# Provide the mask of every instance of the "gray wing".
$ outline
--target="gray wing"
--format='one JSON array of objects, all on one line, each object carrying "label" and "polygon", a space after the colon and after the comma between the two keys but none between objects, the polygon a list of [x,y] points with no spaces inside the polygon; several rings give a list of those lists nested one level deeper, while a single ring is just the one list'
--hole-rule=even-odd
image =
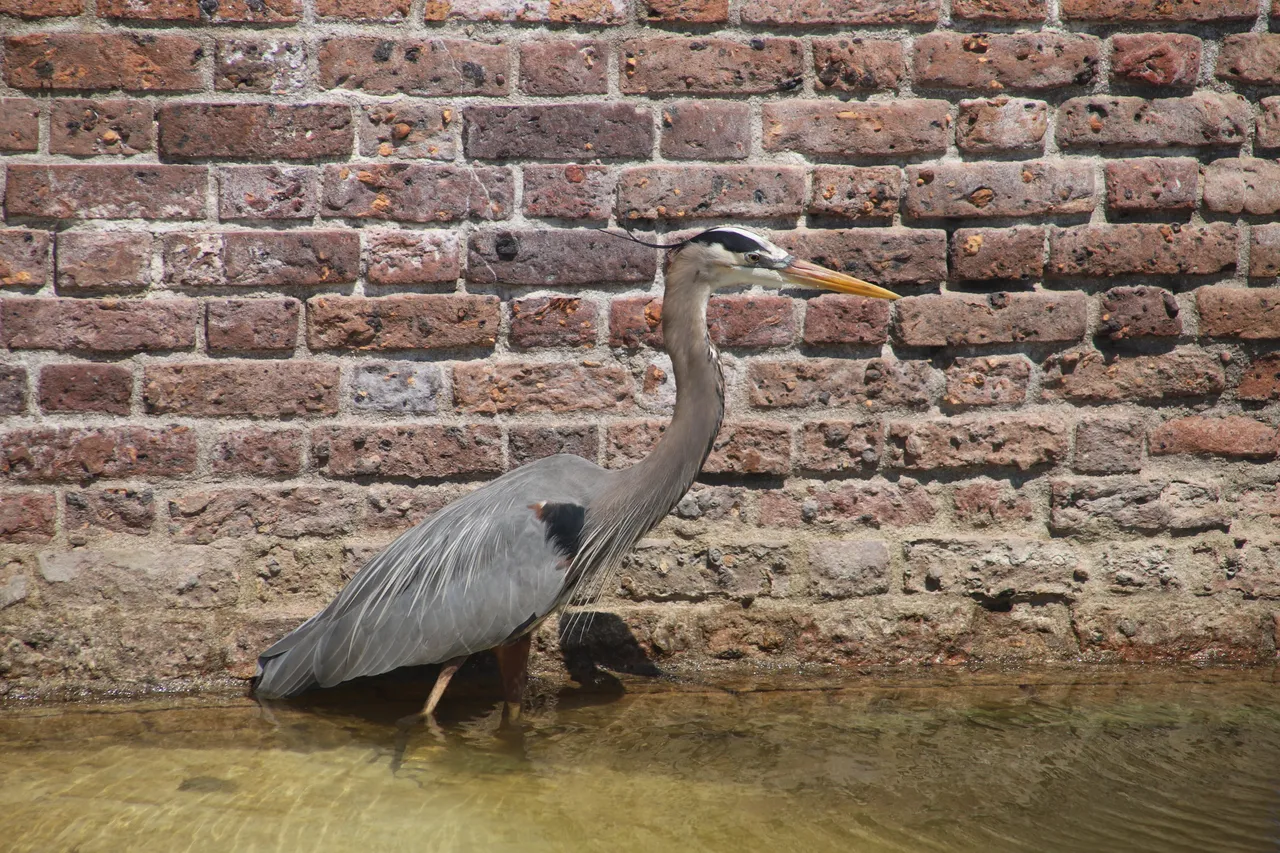
[{"label": "gray wing", "polygon": [[324,610],[260,655],[257,692],[267,698],[294,694],[313,686],[330,686],[356,677],[381,673],[403,666],[438,662],[494,647],[532,627],[556,607],[565,591],[568,570],[592,493],[607,472],[579,456],[550,456],[513,471],[446,507],[399,537],[367,563]]}]

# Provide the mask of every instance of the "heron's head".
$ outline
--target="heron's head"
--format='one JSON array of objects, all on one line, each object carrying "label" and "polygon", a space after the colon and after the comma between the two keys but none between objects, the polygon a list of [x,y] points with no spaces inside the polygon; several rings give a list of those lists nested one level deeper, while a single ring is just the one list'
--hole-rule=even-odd
[{"label": "heron's head", "polygon": [[698,278],[710,283],[713,289],[737,286],[759,285],[777,288],[792,286],[816,287],[867,297],[895,300],[900,296],[890,291],[853,277],[798,258],[758,234],[738,227],[722,226],[705,231],[684,242],[677,256],[678,263],[691,265],[698,272]]}]

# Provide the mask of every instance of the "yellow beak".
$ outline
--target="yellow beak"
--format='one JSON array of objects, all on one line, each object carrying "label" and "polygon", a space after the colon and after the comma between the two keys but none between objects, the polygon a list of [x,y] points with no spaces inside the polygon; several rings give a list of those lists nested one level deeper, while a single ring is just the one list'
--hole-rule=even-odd
[{"label": "yellow beak", "polygon": [[837,272],[807,261],[796,259],[780,271],[785,278],[797,284],[824,288],[865,297],[895,300],[901,298],[897,294],[859,279]]}]

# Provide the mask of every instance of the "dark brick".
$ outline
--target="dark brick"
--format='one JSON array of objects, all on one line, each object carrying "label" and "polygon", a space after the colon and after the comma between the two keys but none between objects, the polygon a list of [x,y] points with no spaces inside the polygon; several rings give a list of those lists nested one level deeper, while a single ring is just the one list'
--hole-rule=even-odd
[{"label": "dark brick", "polygon": [[51,493],[5,492],[0,494],[0,542],[15,544],[40,544],[50,542],[55,532],[56,510],[56,496]]},{"label": "dark brick", "polygon": [[1105,534],[1119,531],[1188,533],[1216,528],[1225,528],[1229,523],[1217,486],[1180,481],[1146,480],[1135,478],[1109,478],[1101,481],[1052,481],[1050,526],[1055,532],[1071,535]]},{"label": "dark brick", "polygon": [[919,154],[941,154],[945,152],[950,134],[949,104],[939,100],[908,100],[888,102],[845,102],[822,100],[807,101],[766,102],[763,109],[763,144],[766,151],[794,151],[819,158],[828,157],[868,156],[897,158]]},{"label": "dark brick", "polygon": [[752,361],[747,368],[748,398],[752,406],[763,409],[820,406],[826,408],[854,408],[865,411],[899,407],[926,409],[931,402],[930,381],[933,373],[927,362],[913,361],[827,359],[814,358],[803,361]]},{"label": "dark brick", "polygon": [[946,386],[943,401],[948,407],[962,410],[975,407],[996,406],[1014,406],[1022,404],[1026,398],[1031,369],[1030,363],[1023,355],[1011,356],[989,356],[973,358],[957,358],[946,371]]},{"label": "dark brick", "polygon": [[887,340],[890,315],[890,305],[888,301],[840,294],[827,294],[810,300],[806,304],[803,339],[806,344],[815,346],[848,344],[853,345],[879,345]]},{"label": "dark brick", "polygon": [[58,98],[51,103],[49,148],[51,153],[85,157],[110,154],[129,156],[150,151],[154,147],[153,112],[151,105],[143,101],[118,99],[66,99]]},{"label": "dark brick", "polygon": [[566,424],[549,426],[536,425],[512,426],[509,433],[509,451],[512,467],[517,467],[541,458],[562,453],[573,454],[595,462],[599,443],[599,432],[597,426],[589,424]]},{"label": "dark brick", "polygon": [[263,104],[241,103],[199,104],[165,104],[158,110],[159,148],[162,156],[169,159],[313,159],[350,155],[354,134],[350,107],[344,104]]},{"label": "dark brick", "polygon": [[256,287],[313,286],[355,281],[359,271],[359,235],[351,231],[288,231],[284,232],[241,231],[224,233],[223,262],[226,285]]},{"label": "dark brick", "polygon": [[804,192],[804,169],[798,166],[676,166],[661,164],[629,168],[623,171],[618,186],[618,216],[629,220],[646,219],[719,218],[724,219],[785,217],[798,215],[802,211]]},{"label": "dark brick", "polygon": [[995,92],[1011,89],[1034,91],[1090,84],[1095,77],[1100,56],[1100,41],[1089,35],[1047,33],[996,34],[947,32],[935,32],[918,37],[915,42],[914,66],[916,86],[983,90]]},{"label": "dark brick", "polygon": [[204,166],[144,165],[80,165],[66,164],[44,165],[10,164],[8,168],[5,207],[8,216],[72,219],[199,219],[204,215],[207,172]]},{"label": "dark brick", "polygon": [[1191,225],[1130,223],[1114,225],[1091,225],[1052,229],[1049,236],[1050,256],[1048,269],[1051,275],[1099,277],[1135,274],[1158,275],[1205,275],[1235,268],[1237,256],[1237,233],[1233,224],[1218,223],[1202,226]]},{"label": "dark brick", "polygon": [[37,90],[114,90],[164,92],[198,91],[204,88],[201,71],[204,48],[197,39],[178,35],[142,33],[107,33],[97,34],[60,32],[12,36],[5,39],[5,79],[14,88]]},{"label": "dark brick", "polygon": [[187,22],[279,24],[295,22],[301,19],[301,0],[222,0],[216,5],[203,4],[195,0],[99,0],[96,13],[101,17],[154,23],[165,22]]},{"label": "dark brick", "polygon": [[188,427],[175,426],[156,428],[123,426],[82,428],[66,427],[42,427],[14,430],[0,436],[0,476],[19,482],[77,482],[102,477],[113,479],[178,476],[195,472],[198,446],[196,436]]},{"label": "dark brick", "polygon": [[214,75],[215,88],[219,91],[247,92],[263,94],[289,94],[303,91],[310,81],[307,46],[301,39],[278,36],[252,39],[236,38],[217,39]]},{"label": "dark brick", "polygon": [[317,0],[316,12],[319,17],[350,21],[378,21],[395,23],[407,20],[410,10],[411,0]]},{"label": "dark brick", "polygon": [[1222,213],[1265,215],[1280,213],[1280,162],[1247,157],[1217,160],[1204,167],[1204,205],[1211,211]]},{"label": "dark brick", "polygon": [[985,297],[958,295],[929,295],[904,299],[897,303],[896,339],[906,346],[958,346],[1015,343],[1053,343],[1078,341],[1084,337],[1087,318],[1087,298],[1081,293],[998,293]]},{"label": "dark brick", "polygon": [[53,241],[50,232],[13,228],[0,230],[0,287],[40,287],[45,285]]},{"label": "dark brick", "polygon": [[363,168],[333,165],[325,168],[321,210],[324,216],[382,219],[412,222],[449,222],[472,218],[487,220],[506,219],[510,214],[514,198],[514,184],[510,171],[502,167],[465,167],[395,163],[370,165]]},{"label": "dark brick", "polygon": [[560,96],[582,94],[605,94],[608,88],[608,45],[601,41],[548,39],[520,43],[520,88],[529,95]]},{"label": "dark brick", "polygon": [[202,363],[153,364],[146,366],[143,383],[143,401],[148,413],[181,415],[195,417],[248,416],[271,418],[312,415],[332,415],[338,412],[339,369],[337,365],[294,361],[219,361]]},{"label": "dark brick", "polygon": [[1245,84],[1272,86],[1280,84],[1280,33],[1239,33],[1226,36],[1222,43],[1215,70],[1215,77]]},{"label": "dark brick", "polygon": [[1206,455],[1253,459],[1273,459],[1280,450],[1276,427],[1251,418],[1238,416],[1216,417],[1191,416],[1168,420],[1151,430],[1149,441],[1151,455]]},{"label": "dark brick", "polygon": [[906,176],[905,211],[909,216],[919,218],[944,217],[1018,217],[1089,213],[1094,207],[1094,181],[1092,167],[1088,163],[1031,161],[1021,162],[945,163],[927,166],[908,166]]},{"label": "dark brick", "polygon": [[365,232],[368,280],[372,283],[386,285],[407,285],[454,282],[461,274],[460,245],[458,235],[447,231],[369,230]]},{"label": "dark brick", "polygon": [[523,204],[525,216],[576,219],[607,219],[612,208],[617,180],[616,176],[608,167],[587,165],[546,165],[530,164],[523,168],[524,188]]},{"label": "dark brick", "polygon": [[1068,429],[1061,419],[1046,415],[1001,415],[964,416],[933,422],[897,422],[889,424],[885,458],[891,466],[919,470],[947,469],[977,467],[1014,467],[1022,472],[1043,465],[1053,465],[1065,459],[1068,447]]},{"label": "dark brick", "polygon": [[849,26],[918,24],[933,23],[939,19],[939,3],[935,0],[906,0],[902,3],[891,0],[867,0],[855,3],[843,2],[832,3],[827,0],[746,0],[741,10],[743,22],[751,24],[772,24],[786,26],[807,26],[828,24]]},{"label": "dark brick", "polygon": [[1001,22],[1044,21],[1047,16],[1046,0],[953,0],[952,13],[954,17],[967,20],[988,20]]},{"label": "dark brick", "polygon": [[1060,13],[1064,19],[1116,22],[1120,21],[1150,23],[1177,21],[1225,22],[1253,19],[1257,14],[1256,5],[1248,0],[1143,0],[1063,0]]},{"label": "dark brick", "polygon": [[1045,400],[1066,400],[1078,403],[1090,403],[1195,398],[1221,393],[1225,386],[1225,377],[1220,361],[1206,352],[1194,351],[1178,351],[1156,355],[1108,358],[1098,351],[1074,351],[1048,359],[1043,368],[1042,395]]},{"label": "dark brick", "polygon": [[311,219],[318,213],[317,186],[317,171],[310,166],[229,166],[218,169],[219,218],[223,220],[240,219]]},{"label": "dark brick", "polygon": [[127,352],[190,349],[194,345],[199,303],[191,299],[129,300],[103,299],[99,300],[10,297],[0,302],[0,331],[4,345],[12,349],[50,349],[66,351]]},{"label": "dark brick", "polygon": [[369,426],[319,427],[312,432],[313,453],[323,474],[335,477],[384,477],[439,478],[489,476],[502,471],[502,436],[500,427],[492,425],[457,425]]},{"label": "dark brick", "polygon": [[761,523],[773,527],[795,527],[812,526],[821,529],[841,530],[861,526],[880,528],[885,526],[898,527],[927,523],[936,516],[937,511],[933,500],[920,484],[903,476],[892,483],[879,478],[863,482],[837,482],[809,486],[802,492],[775,490],[761,493],[759,497],[759,516]]},{"label": "dark brick", "polygon": [[437,160],[453,160],[457,149],[453,133],[449,128],[455,116],[454,109],[402,98],[391,102],[363,105],[359,129],[359,150],[362,155]]},{"label": "dark brick", "polygon": [[1200,166],[1194,158],[1157,158],[1153,157],[1112,161],[1105,164],[1106,176],[1107,206],[1109,210],[1121,213],[1146,213],[1162,211],[1189,211],[1195,209]]},{"label": "dark brick", "polygon": [[1142,466],[1142,453],[1145,436],[1144,422],[1132,418],[1099,416],[1083,418],[1077,425],[1075,432],[1075,451],[1072,469],[1080,473],[1097,474],[1113,474],[1138,472]]},{"label": "dark brick", "polygon": [[206,544],[220,538],[243,540],[253,536],[269,536],[290,539],[306,536],[333,537],[352,533],[361,515],[362,496],[336,487],[301,486],[284,488],[230,488],[188,492],[168,501],[168,527],[170,535],[176,542]]},{"label": "dark brick", "polygon": [[105,291],[125,291],[145,288],[151,284],[152,237],[149,233],[127,232],[64,232],[57,235],[55,273],[56,288],[60,294],[67,295]]},{"label": "dark brick", "polygon": [[1113,288],[1102,295],[1100,323],[1098,332],[1113,341],[1117,340],[1146,337],[1175,337],[1181,335],[1183,326],[1178,303],[1172,293],[1160,288],[1146,286]]},{"label": "dark brick", "polygon": [[82,412],[121,415],[129,414],[133,381],[131,372],[123,366],[103,364],[76,363],[48,365],[41,369],[39,383],[39,400],[41,409],[46,412]]},{"label": "dark brick", "polygon": [[602,366],[595,362],[580,364],[562,362],[552,363],[520,363],[503,362],[459,364],[453,368],[454,401],[458,411],[486,414],[521,412],[625,411],[633,406],[632,379],[626,369],[616,366]]},{"label": "dark brick", "polygon": [[435,414],[438,410],[444,389],[440,366],[434,364],[415,362],[362,362],[352,371],[350,383],[352,407],[360,411],[393,412],[404,414]]},{"label": "dark brick", "polygon": [[750,152],[750,107],[744,102],[686,100],[674,102],[663,107],[661,115],[662,126],[661,151],[663,156],[672,159],[710,160],[730,160],[745,159]]},{"label": "dark brick", "polygon": [[1199,288],[1196,292],[1196,305],[1200,317],[1199,334],[1206,337],[1234,337],[1252,340],[1280,339],[1280,292],[1273,289],[1247,289],[1223,287]]},{"label": "dark brick", "polygon": [[303,436],[302,430],[273,430],[256,427],[249,427],[225,432],[219,435],[209,457],[210,470],[215,474],[228,475],[241,474],[260,477],[277,477],[297,474],[302,470]]},{"label": "dark brick", "polygon": [[1255,359],[1246,367],[1241,377],[1236,396],[1243,400],[1264,402],[1280,398],[1280,354],[1269,354]]},{"label": "dark brick", "polygon": [[814,38],[813,43],[816,89],[855,92],[865,92],[898,88],[906,70],[903,44],[900,40],[851,38]]},{"label": "dark brick", "polygon": [[575,346],[593,346],[596,339],[596,325],[597,311],[595,303],[573,297],[553,296],[514,300],[511,305],[512,315],[510,333],[511,345],[521,348]]},{"label": "dark brick", "polygon": [[801,470],[824,473],[845,472],[873,472],[880,461],[883,444],[883,425],[878,421],[863,423],[847,421],[825,420],[803,423],[799,439],[800,454],[796,464]]},{"label": "dark brick", "polygon": [[455,294],[390,296],[377,298],[330,296],[315,297],[307,301],[307,339],[312,350],[340,349],[381,350],[426,349],[449,349],[493,346],[499,327],[499,303],[496,297]]},{"label": "dark brick", "polygon": [[1042,101],[1002,97],[994,99],[964,100],[960,101],[956,135],[958,148],[973,153],[1020,151],[1042,152],[1048,121],[1048,106]]},{"label": "dark brick", "polygon": [[1112,79],[1116,81],[1165,87],[1193,87],[1198,80],[1201,60],[1201,41],[1198,37],[1182,34],[1156,33],[1118,34],[1113,37]]},{"label": "dark brick", "polygon": [[1253,119],[1248,103],[1241,96],[1202,92],[1188,97],[1147,100],[1136,97],[1091,96],[1071,99],[1063,103],[1058,112],[1057,140],[1062,147],[1159,147],[1176,146],[1199,147],[1238,147],[1246,141]]},{"label": "dark brick", "polygon": [[802,230],[783,232],[777,235],[777,244],[815,263],[885,286],[908,285],[932,286],[946,279],[946,234],[941,229],[895,228],[860,228],[825,230]]},{"label": "dark brick", "polygon": [[1040,278],[1043,272],[1045,235],[1044,228],[1037,226],[1016,226],[1011,228],[989,228],[957,229],[952,236],[950,263],[952,277],[959,280],[1027,280]]},{"label": "dark brick", "polygon": [[528,158],[567,160],[595,158],[647,158],[652,149],[654,130],[649,112],[631,103],[614,103],[568,103],[517,105],[475,106],[465,109],[464,148],[468,157],[483,159]]},{"label": "dark brick", "polygon": [[813,190],[807,210],[810,215],[838,217],[853,220],[891,219],[898,211],[902,180],[901,170],[895,166],[854,167],[850,166],[817,166],[812,171]]},{"label": "dark brick", "polygon": [[472,40],[436,39],[407,39],[393,40],[374,37],[324,38],[317,55],[320,85],[324,88],[358,89],[370,94],[381,95],[398,93],[427,96],[450,95],[504,95],[510,90],[505,75],[508,63],[508,48],[505,44],[491,45]]},{"label": "dark brick", "polygon": [[28,375],[25,367],[13,365],[0,365],[0,414],[7,415],[15,415],[25,413],[27,405],[27,393]]},{"label": "dark brick", "polygon": [[155,518],[155,499],[152,489],[114,488],[92,490],[72,491],[65,492],[66,514],[66,529],[70,535],[82,535],[86,529],[93,528],[144,536],[150,534]]},{"label": "dark brick", "polygon": [[293,298],[264,298],[260,299],[236,299],[214,300],[207,303],[206,340],[210,352],[265,351],[292,351],[297,343],[300,301]]},{"label": "dark brick", "polygon": [[629,94],[678,94],[701,95],[728,93],[747,94],[794,90],[801,84],[803,77],[803,49],[800,40],[787,38],[754,38],[748,42],[719,38],[658,37],[628,40],[621,44],[621,90]]},{"label": "dark brick", "polygon": [[1280,224],[1253,225],[1250,229],[1250,246],[1249,277],[1254,278],[1274,278],[1280,275]]},{"label": "dark brick", "polygon": [[0,152],[13,153],[34,152],[38,149],[39,133],[39,102],[32,99],[0,98]]},{"label": "dark brick", "polygon": [[632,283],[649,283],[656,273],[657,261],[654,249],[594,231],[582,229],[558,229],[535,231],[477,231],[469,238],[467,279],[478,284],[494,284],[536,286],[599,285],[607,275],[609,281]]}]

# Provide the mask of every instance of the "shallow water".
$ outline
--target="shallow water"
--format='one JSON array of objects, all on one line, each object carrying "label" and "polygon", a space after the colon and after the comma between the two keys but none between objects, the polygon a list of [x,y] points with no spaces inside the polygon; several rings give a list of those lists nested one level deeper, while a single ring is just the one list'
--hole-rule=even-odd
[{"label": "shallow water", "polygon": [[160,698],[128,703],[0,708],[0,849],[19,851],[558,851],[1077,851],[1280,850],[1280,687],[1274,671],[1185,671],[1163,673],[1129,670],[1106,675],[1061,673],[791,681],[723,686],[656,685],[620,696],[554,693],[518,728],[499,731],[497,706],[477,698],[447,698],[440,731],[419,728],[404,738],[390,722],[417,700],[355,692],[264,712],[240,698]]}]

